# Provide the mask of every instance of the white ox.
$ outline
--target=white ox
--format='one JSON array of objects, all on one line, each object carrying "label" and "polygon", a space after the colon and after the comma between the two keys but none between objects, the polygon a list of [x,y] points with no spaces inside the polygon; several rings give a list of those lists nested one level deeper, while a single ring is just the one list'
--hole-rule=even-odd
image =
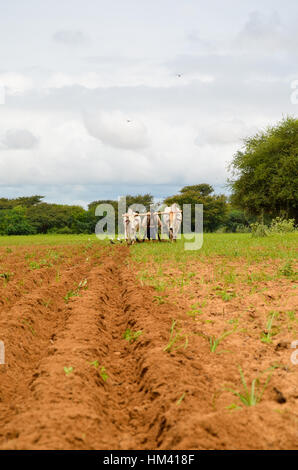
[{"label": "white ox", "polygon": [[142,226],[143,227],[145,231],[144,236],[144,240],[146,237],[149,238],[156,239],[157,236],[159,240],[159,235],[158,230],[162,225],[160,218],[157,212],[152,212],[148,211],[146,215],[143,217]]},{"label": "white ox", "polygon": [[162,217],[163,227],[164,227],[166,232],[169,236],[170,240],[174,240],[176,241],[178,235],[182,220],[182,213],[177,203],[175,203],[170,206],[168,206],[164,209]]},{"label": "white ox", "polygon": [[131,209],[128,209],[127,213],[124,217],[123,219],[125,236],[125,240],[129,242],[130,243],[135,243],[137,237],[137,233],[139,232],[141,225],[141,217]]}]

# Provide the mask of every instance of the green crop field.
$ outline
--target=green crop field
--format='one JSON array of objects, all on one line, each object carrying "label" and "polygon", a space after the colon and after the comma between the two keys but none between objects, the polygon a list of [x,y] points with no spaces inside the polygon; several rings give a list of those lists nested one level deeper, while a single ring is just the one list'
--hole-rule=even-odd
[{"label": "green crop field", "polygon": [[210,233],[204,234],[202,249],[191,251],[184,250],[184,239],[179,240],[176,244],[164,243],[155,243],[137,244],[133,245],[132,250],[133,257],[137,260],[143,260],[152,256],[157,260],[161,260],[164,256],[165,258],[186,259],[207,258],[217,255],[233,258],[244,257],[252,260],[282,258],[293,260],[297,256],[298,248],[298,232],[286,234],[275,234],[265,237],[255,238],[249,234],[218,234]]},{"label": "green crop field", "polygon": [[[173,243],[153,241],[128,245],[123,241],[100,240],[94,235],[37,235],[0,237],[0,340],[5,347],[5,365],[1,365],[0,414],[5,432],[0,433],[0,448],[30,448],[35,445],[36,435],[41,436],[38,448],[67,447],[69,442],[79,442],[78,448],[99,448],[109,426],[111,430],[108,441],[113,448],[119,448],[118,437],[119,429],[125,426],[125,435],[133,436],[132,447],[138,449],[159,447],[159,434],[166,417],[170,424],[163,432],[163,448],[174,448],[172,442],[180,442],[179,448],[200,448],[202,438],[206,448],[295,448],[297,441],[297,365],[293,361],[294,345],[298,337],[297,318],[297,233],[271,233],[261,238],[248,233],[204,233],[202,249],[186,251],[184,237]],[[143,433],[135,433],[133,417],[139,417],[141,423],[149,423]],[[271,441],[270,429],[279,429],[285,437],[281,444],[279,432]],[[244,428],[250,437],[243,442],[238,440]],[[54,412],[48,413],[49,403],[55,403]],[[235,429],[234,434],[225,432],[228,428]],[[44,433],[44,418],[48,432]]]},{"label": "green crop field", "polygon": [[[228,233],[224,234],[216,233],[205,233],[203,239],[203,245],[201,249],[192,251],[184,250],[184,237],[173,244],[167,243],[158,243],[156,242],[136,244],[131,247],[132,256],[137,260],[153,256],[156,258],[163,257],[179,258],[180,256],[184,258],[208,257],[215,255],[219,255],[231,257],[243,257],[251,259],[279,258],[287,258],[292,260],[297,257],[298,247],[298,232],[284,234],[272,234],[267,237],[254,238],[248,233],[239,234]],[[108,244],[110,240],[99,240],[96,235],[82,234],[75,235],[73,234],[46,234],[44,235],[12,236],[0,236],[0,246],[44,245],[64,245],[82,243],[101,243]]]},{"label": "green crop field", "polygon": [[5,246],[42,245],[64,245],[81,243],[96,242],[101,242],[95,235],[81,234],[72,234],[68,235],[62,234],[40,234],[36,235],[30,235],[8,236],[0,236],[0,246]]}]

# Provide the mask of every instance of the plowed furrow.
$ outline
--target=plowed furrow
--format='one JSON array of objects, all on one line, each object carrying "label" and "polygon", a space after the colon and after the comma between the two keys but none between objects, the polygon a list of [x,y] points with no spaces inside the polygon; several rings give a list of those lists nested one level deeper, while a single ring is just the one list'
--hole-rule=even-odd
[{"label": "plowed furrow", "polygon": [[0,339],[5,343],[5,365],[0,365],[0,443],[4,442],[13,434],[6,430],[6,424],[10,422],[14,416],[21,414],[27,405],[27,399],[30,394],[30,386],[38,375],[37,371],[41,360],[48,357],[58,332],[63,329],[71,310],[71,306],[65,302],[64,295],[88,275],[89,265],[83,263],[75,268],[61,268],[59,280],[55,279],[50,283],[43,287],[36,288],[16,302],[13,307],[2,311],[0,317]]},{"label": "plowed furrow", "polygon": [[[154,308],[151,296],[147,289],[140,290],[136,285],[134,276],[129,273],[124,262],[128,253],[127,249],[121,247],[107,253],[99,267],[95,267],[88,273],[88,289],[68,303],[67,314],[49,344],[44,341],[44,350],[38,360],[36,351],[35,367],[26,373],[26,393],[22,392],[22,400],[4,421],[1,431],[1,449],[116,449],[157,448],[161,442],[161,436],[166,426],[162,401],[157,400],[166,384],[158,379],[159,372],[154,365],[154,347],[157,339],[146,325],[149,310],[152,318]],[[140,329],[143,333],[136,342],[130,343],[122,337],[127,328],[136,331]]]}]

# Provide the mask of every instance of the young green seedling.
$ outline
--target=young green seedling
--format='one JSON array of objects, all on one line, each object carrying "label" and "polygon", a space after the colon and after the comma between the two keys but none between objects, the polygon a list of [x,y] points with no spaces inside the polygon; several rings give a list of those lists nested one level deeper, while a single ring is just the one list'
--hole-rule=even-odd
[{"label": "young green seedling", "polygon": [[129,342],[132,343],[138,339],[138,338],[142,333],[142,331],[140,330],[133,332],[132,330],[128,329],[127,329],[123,335],[123,338]]},{"label": "young green seedling", "polygon": [[96,361],[90,362],[90,365],[92,365],[97,369],[99,367],[99,363],[98,360],[94,360]]},{"label": "young green seedling", "polygon": [[192,318],[194,320],[198,319],[197,318],[197,316],[201,315],[203,313],[201,309],[199,308],[197,303],[191,305],[190,310],[189,310],[185,313]]},{"label": "young green seedling", "polygon": [[87,283],[87,279],[85,279],[81,281],[80,282],[78,285],[78,290],[81,289],[87,289],[88,287]]},{"label": "young green seedling", "polygon": [[279,270],[280,274],[286,277],[291,277],[297,275],[294,270],[290,261],[287,261]]},{"label": "young green seedling", "polygon": [[185,397],[185,391],[177,401],[176,404],[178,407],[184,399]]},{"label": "young green seedling", "polygon": [[108,378],[108,374],[107,376],[106,370],[104,366],[102,366],[100,370],[100,375],[104,382],[106,382]]},{"label": "young green seedling", "polygon": [[7,283],[10,280],[14,273],[8,272],[3,272],[5,273],[0,273],[0,278],[3,278]]},{"label": "young green seedling", "polygon": [[74,290],[76,291],[71,290],[67,292],[66,296],[63,297],[66,303],[68,303],[68,302],[71,297],[78,296],[78,291]]},{"label": "young green seedling", "polygon": [[88,288],[87,283],[87,279],[85,279],[81,281],[80,282],[75,290],[70,290],[66,295],[64,298],[65,302],[67,303],[70,298],[75,296],[79,296],[79,293],[81,289],[82,289],[86,290]]},{"label": "young green seedling", "polygon": [[[250,390],[248,387],[242,370],[239,365],[239,370],[243,387],[243,392],[239,392],[235,390],[228,388],[226,389],[239,398],[242,403],[246,406],[254,406],[259,403],[268,384],[271,378],[272,372],[268,377],[262,389],[261,386],[260,381],[258,377],[252,380]],[[275,369],[272,366],[269,370]],[[257,391],[259,388],[259,394]]]},{"label": "young green seedling", "polygon": [[237,410],[242,409],[241,406],[236,405],[238,404],[233,403],[229,405],[225,408],[231,411],[233,410]]},{"label": "young green seedling", "polygon": [[[102,366],[99,372],[100,375],[103,380],[106,381],[108,378],[108,374],[107,376],[106,370],[104,366]],[[97,370],[99,366],[99,361],[97,360],[90,362],[90,365],[94,366]]]},{"label": "young green seedling", "polygon": [[158,303],[158,305],[164,304],[166,302],[165,298],[169,296],[154,296],[154,301]]},{"label": "young green seedling", "polygon": [[267,331],[263,332],[261,336],[261,341],[265,343],[272,343],[271,338],[276,332],[275,333],[272,331],[273,325],[273,321],[276,315],[276,312],[272,312],[267,321],[267,326],[266,324]]},{"label": "young green seedling", "polygon": [[66,376],[70,375],[73,371],[74,370],[73,367],[66,367],[65,365],[64,370]]},{"label": "young green seedling", "polygon": [[216,337],[212,335],[209,337],[210,351],[212,352],[216,352],[216,350],[221,341],[223,341],[226,337],[230,335],[234,332],[236,328],[232,329],[234,330],[227,331],[225,332],[217,338]]},{"label": "young green seedling", "polygon": [[[170,352],[173,350],[177,350],[183,347],[186,349],[188,345],[188,335],[184,333],[182,335],[181,333],[181,329],[175,330],[176,325],[177,321],[173,319],[170,331],[170,336],[169,341],[165,348],[162,350],[166,352]],[[184,340],[184,344],[180,344],[179,346],[174,347],[175,342],[176,343],[180,342]]]}]

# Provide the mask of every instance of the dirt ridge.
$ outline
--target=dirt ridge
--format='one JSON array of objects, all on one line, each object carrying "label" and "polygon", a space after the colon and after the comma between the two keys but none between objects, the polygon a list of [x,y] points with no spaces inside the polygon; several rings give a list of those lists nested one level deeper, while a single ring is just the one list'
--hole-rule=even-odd
[{"label": "dirt ridge", "polygon": [[[138,289],[133,278],[127,279],[123,274],[124,261],[128,253],[127,249],[116,250],[113,257],[107,256],[99,267],[93,267],[88,276],[88,288],[82,295],[71,300],[67,306],[68,314],[62,329],[55,331],[46,355],[41,358],[29,382],[27,393],[22,395],[23,403],[9,416],[9,422],[2,432],[2,449],[32,449],[49,448],[54,449],[81,448],[97,449],[124,448],[139,448],[147,442],[156,448],[156,437],[160,434],[158,422],[150,425],[146,411],[151,406],[151,414],[157,415],[152,406],[154,397],[144,385],[146,369],[140,365],[143,361],[144,349],[151,344],[148,338],[145,343],[129,344],[123,337],[123,333],[129,327],[137,329],[137,320],[133,317],[136,310],[138,315],[146,313],[146,307],[142,307],[143,298]],[[100,371],[103,365],[109,377],[106,382],[101,378]],[[73,373],[65,374],[64,367],[73,367]]]},{"label": "dirt ridge", "polygon": [[[214,398],[217,392],[222,391],[224,383],[229,381],[239,386],[239,373],[228,355],[213,355],[205,338],[196,334],[201,327],[185,315],[185,307],[170,296],[157,295],[155,288],[138,283],[135,271],[129,262],[129,247],[109,246],[101,250],[101,255],[93,264],[85,261],[85,257],[72,269],[61,270],[61,285],[54,283],[36,290],[11,308],[0,321],[0,332],[6,336],[8,366],[0,367],[0,449],[242,449],[297,448],[297,417],[295,405],[294,369],[289,367],[279,367],[264,394],[264,401],[257,406],[230,412],[227,407],[235,397],[218,398],[219,406]],[[187,348],[168,352],[164,350],[168,342],[172,320],[177,320],[182,328],[191,326],[191,337]],[[87,280],[86,288],[66,303],[63,297],[74,282]],[[273,352],[265,349],[262,359],[267,368],[274,359],[286,357],[287,350]],[[291,412],[276,403],[274,388],[281,385]],[[45,289],[53,294],[53,304],[49,310],[40,304]],[[33,336],[28,324],[19,324],[19,307],[25,308],[26,317],[36,332]],[[136,341],[129,342],[122,337],[127,329],[142,332]],[[230,336],[229,343],[238,361],[237,350],[241,339]],[[215,316],[219,323],[223,315]]]}]

